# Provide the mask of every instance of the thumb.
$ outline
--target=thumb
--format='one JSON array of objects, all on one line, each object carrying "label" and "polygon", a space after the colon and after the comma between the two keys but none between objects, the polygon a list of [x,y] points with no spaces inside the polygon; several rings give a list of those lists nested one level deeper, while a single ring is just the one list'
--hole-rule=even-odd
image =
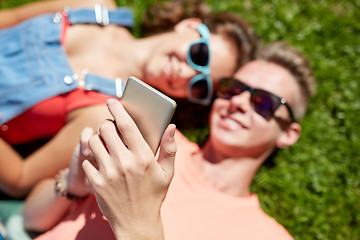
[{"label": "thumb", "polygon": [[160,148],[158,162],[161,167],[164,171],[166,175],[172,178],[172,177],[174,173],[174,164],[177,147],[175,140],[175,133],[176,127],[174,124],[170,124],[165,131],[160,144]]},{"label": "thumb", "polygon": [[93,134],[93,129],[89,127],[87,127],[83,129],[80,136],[80,147],[81,155],[83,155],[85,157],[89,156],[91,152],[88,142],[90,138]]},{"label": "thumb", "polygon": [[92,189],[94,185],[93,184],[98,176],[99,175],[97,169],[92,165],[94,164],[90,163],[87,159],[85,159],[82,164],[82,167],[87,178],[90,184],[90,186]]}]

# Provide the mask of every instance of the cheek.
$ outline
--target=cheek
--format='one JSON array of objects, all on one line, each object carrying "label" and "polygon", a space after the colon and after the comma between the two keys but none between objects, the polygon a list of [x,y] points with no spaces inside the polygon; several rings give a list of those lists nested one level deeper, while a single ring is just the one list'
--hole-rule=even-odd
[{"label": "cheek", "polygon": [[218,41],[214,43],[214,45],[210,58],[211,75],[215,81],[216,81],[223,77],[227,77],[232,75],[236,69],[236,61],[237,57],[236,52],[237,52],[235,47],[231,44],[224,40],[220,41]]},{"label": "cheek", "polygon": [[209,122],[210,126],[216,122],[220,119],[220,113],[222,110],[220,109],[227,108],[228,108],[229,104],[229,102],[230,101],[219,98],[216,98],[212,105],[209,117]]},{"label": "cheek", "polygon": [[275,120],[270,120],[270,122],[264,122],[261,124],[257,124],[258,127],[254,128],[254,139],[260,144],[265,144],[274,145],[277,139],[281,132],[276,122],[273,121]]},{"label": "cheek", "polygon": [[234,57],[229,55],[230,56],[224,56],[220,57],[216,56],[216,59],[212,60],[211,63],[211,69],[212,75],[216,78],[227,76],[231,76],[233,73],[235,69],[236,64],[236,60]]},{"label": "cheek", "polygon": [[161,71],[159,70],[161,65],[161,64],[157,58],[154,57],[147,59],[146,63],[143,68],[144,78],[151,84],[156,84],[155,78],[156,79],[160,78]]}]

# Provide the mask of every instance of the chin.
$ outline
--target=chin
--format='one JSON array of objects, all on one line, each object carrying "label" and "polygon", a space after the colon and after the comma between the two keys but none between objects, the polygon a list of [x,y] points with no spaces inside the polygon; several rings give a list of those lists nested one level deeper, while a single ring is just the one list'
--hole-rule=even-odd
[{"label": "chin", "polygon": [[161,91],[165,94],[171,97],[175,98],[184,99],[186,98],[186,94],[184,94],[182,90],[176,89],[174,89],[170,86],[165,86],[167,87],[163,87],[164,91]]}]

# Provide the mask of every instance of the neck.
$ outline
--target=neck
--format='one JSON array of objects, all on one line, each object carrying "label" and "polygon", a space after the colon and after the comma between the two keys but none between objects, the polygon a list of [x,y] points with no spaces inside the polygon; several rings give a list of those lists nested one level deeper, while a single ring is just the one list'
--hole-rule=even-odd
[{"label": "neck", "polygon": [[114,56],[113,63],[112,63],[116,69],[116,76],[126,80],[129,76],[135,76],[139,78],[142,78],[141,72],[142,74],[141,68],[139,65],[139,61],[134,53],[138,52],[136,50],[137,40],[132,36],[127,34],[126,32],[118,31],[114,36],[113,42],[117,42],[117,46],[115,49],[112,44],[110,51],[112,51],[112,56]]},{"label": "neck", "polygon": [[204,180],[213,187],[223,193],[239,197],[248,197],[250,194],[250,187],[254,177],[258,169],[265,160],[262,156],[256,159],[252,157],[232,157],[226,156],[217,151],[209,141],[206,144],[199,153],[194,155],[193,158],[194,166]]}]

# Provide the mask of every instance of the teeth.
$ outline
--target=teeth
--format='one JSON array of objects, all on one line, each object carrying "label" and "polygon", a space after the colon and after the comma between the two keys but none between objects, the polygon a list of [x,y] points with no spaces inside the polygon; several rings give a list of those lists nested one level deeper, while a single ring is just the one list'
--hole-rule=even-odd
[{"label": "teeth", "polygon": [[169,74],[170,70],[170,68],[169,64],[166,64],[164,68],[164,72],[165,74]]},{"label": "teeth", "polygon": [[225,122],[231,126],[232,127],[237,127],[238,125],[239,124],[235,121],[231,119],[227,118],[225,118]]}]

